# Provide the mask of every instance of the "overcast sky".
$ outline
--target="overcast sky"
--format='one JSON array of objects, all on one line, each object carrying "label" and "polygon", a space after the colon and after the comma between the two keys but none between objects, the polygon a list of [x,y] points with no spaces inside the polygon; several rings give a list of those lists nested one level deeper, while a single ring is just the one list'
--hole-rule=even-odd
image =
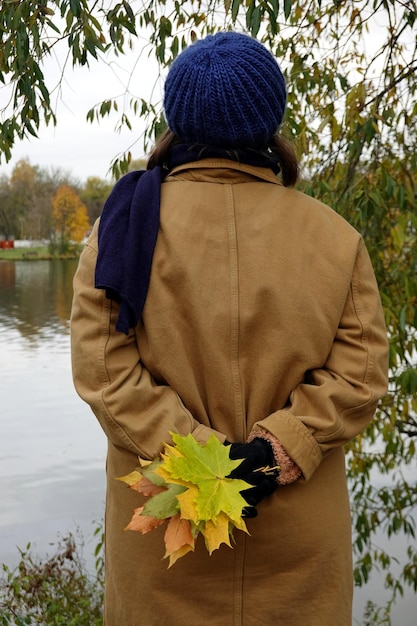
[{"label": "overcast sky", "polygon": [[[56,104],[57,126],[43,127],[39,130],[39,139],[33,138],[15,144],[12,152],[13,158],[7,165],[2,158],[0,165],[0,172],[9,176],[18,159],[27,158],[32,165],[38,165],[46,168],[57,167],[69,172],[76,178],[83,182],[89,176],[109,178],[108,170],[114,157],[128,149],[137,140],[136,145],[131,149],[133,158],[141,158],[143,154],[143,142],[140,137],[144,130],[144,123],[127,108],[126,112],[132,124],[132,131],[126,129],[119,133],[115,133],[115,127],[123,110],[123,95],[128,84],[131,91],[136,97],[148,99],[151,95],[154,103],[161,102],[161,81],[158,82],[158,70],[156,62],[148,57],[148,51],[143,51],[141,55],[134,51],[126,57],[112,58],[107,62],[91,62],[90,69],[67,67],[61,95],[53,91],[52,101]],[[103,99],[120,96],[118,100],[119,112],[113,112],[111,117],[92,123],[86,121],[87,111]],[[53,57],[44,68],[44,74],[50,91],[58,83],[62,60]],[[6,100],[6,91],[0,89],[0,107]]]},{"label": "overcast sky", "polygon": [[[143,143],[144,121],[130,111],[128,105],[125,110],[132,124],[132,131],[125,129],[120,134],[114,131],[123,109],[123,96],[127,87],[132,95],[147,100],[151,97],[154,104],[160,103],[162,96],[162,81],[158,79],[158,67],[153,57],[149,57],[149,45],[143,35],[139,33],[139,38],[135,42],[136,50],[125,56],[110,56],[105,61],[91,62],[90,68],[72,68],[71,63],[67,66],[61,92],[53,89],[58,83],[67,47],[67,42],[47,63],[43,69],[47,84],[52,94],[58,120],[56,127],[41,127],[38,139],[33,138],[15,144],[12,160],[7,164],[0,162],[0,172],[9,176],[18,159],[27,158],[32,164],[47,168],[60,168],[70,173],[81,182],[92,176],[110,178],[109,169],[112,159],[130,148],[134,159],[144,157]],[[119,113],[113,112],[111,117],[92,124],[86,121],[87,111],[101,100],[118,96]],[[367,39],[368,52],[378,47],[386,38],[386,28],[379,18],[368,23],[370,29]],[[7,100],[7,93],[4,87],[0,87],[0,110]]]}]

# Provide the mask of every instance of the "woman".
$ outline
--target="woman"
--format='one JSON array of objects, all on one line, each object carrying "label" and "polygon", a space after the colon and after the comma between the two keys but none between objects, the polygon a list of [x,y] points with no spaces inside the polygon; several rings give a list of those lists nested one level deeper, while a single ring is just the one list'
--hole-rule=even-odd
[{"label": "woman", "polygon": [[[238,626],[350,626],[352,597],[351,527],[343,446],[366,427],[387,387],[387,341],[378,290],[370,260],[360,235],[329,207],[293,189],[299,168],[292,150],[276,135],[286,108],[286,86],[276,59],[257,41],[244,35],[229,32],[207,37],[184,50],[171,66],[165,85],[164,108],[169,129],[152,152],[146,173],[130,173],[117,183],[86,245],[75,277],[72,322],[72,350],[74,381],[79,394],[91,407],[108,437],[106,521],[106,567],[105,626],[199,625]],[[249,476],[263,461],[278,463],[281,472],[247,494],[249,536],[236,532],[234,549],[223,546],[209,557],[203,543],[167,571],[160,528],[145,536],[123,531],[139,501],[137,494],[115,479],[137,467],[137,458],[154,459],[171,432],[191,434],[203,444],[213,432],[222,441],[232,441],[231,456],[245,459],[241,475]]]}]

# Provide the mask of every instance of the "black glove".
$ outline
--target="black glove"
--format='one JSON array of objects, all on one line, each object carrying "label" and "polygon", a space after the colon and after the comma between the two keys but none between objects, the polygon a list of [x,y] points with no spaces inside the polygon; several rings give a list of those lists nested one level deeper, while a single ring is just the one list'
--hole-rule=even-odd
[{"label": "black glove", "polygon": [[243,517],[248,518],[256,517],[257,513],[256,506],[266,497],[272,494],[277,489],[278,485],[275,475],[265,475],[263,472],[259,471],[250,473],[243,477],[244,481],[254,486],[244,490],[240,493],[247,503],[249,505],[243,509],[242,514]]},{"label": "black glove", "polygon": [[[234,470],[230,474],[230,478],[239,478],[254,486],[242,491],[241,493],[249,506],[244,508],[242,514],[245,518],[254,517],[257,515],[256,505],[265,497],[272,494],[278,486],[276,479],[279,474],[278,469],[275,469],[276,463],[271,444],[268,441],[261,438],[256,438],[249,443],[241,444],[231,444],[225,441],[225,445],[230,445],[229,457],[234,460],[243,459],[242,463]],[[255,471],[266,467],[272,468],[269,472]]]},{"label": "black glove", "polygon": [[243,459],[240,465],[229,474],[233,478],[243,478],[248,474],[262,468],[268,467],[273,468],[276,466],[276,462],[271,444],[265,439],[256,436],[251,442],[242,444],[240,443],[225,444],[230,446],[229,457],[234,460]]}]

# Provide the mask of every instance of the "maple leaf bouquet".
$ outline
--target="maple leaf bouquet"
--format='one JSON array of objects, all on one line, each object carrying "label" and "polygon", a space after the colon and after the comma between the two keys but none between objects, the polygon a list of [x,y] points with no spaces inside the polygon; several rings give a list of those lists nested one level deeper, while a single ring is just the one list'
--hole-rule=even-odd
[{"label": "maple leaf bouquet", "polygon": [[213,434],[205,445],[199,444],[192,435],[183,436],[171,433],[174,445],[165,444],[161,456],[151,462],[141,461],[141,466],[129,474],[118,479],[148,498],[145,505],[135,509],[131,520],[124,530],[137,531],[144,534],[167,522],[164,538],[166,551],[164,558],[169,558],[169,567],[187,553],[194,550],[196,540],[199,534],[203,535],[209,555],[223,543],[231,547],[234,528],[248,533],[242,513],[247,504],[240,492],[253,486],[243,480],[230,477],[231,472],[241,463],[241,459],[233,460],[229,458],[229,446],[224,446]]}]

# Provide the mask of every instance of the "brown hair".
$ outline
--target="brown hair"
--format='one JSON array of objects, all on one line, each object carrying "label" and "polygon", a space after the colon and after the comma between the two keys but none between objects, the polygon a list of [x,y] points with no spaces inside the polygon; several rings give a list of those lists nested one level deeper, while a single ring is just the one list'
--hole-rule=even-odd
[{"label": "brown hair", "polygon": [[[299,165],[297,156],[293,146],[290,142],[281,135],[276,133],[265,150],[260,150],[259,154],[270,158],[279,164],[283,185],[287,187],[294,186],[298,180],[299,172]],[[150,154],[147,164],[147,170],[152,169],[157,166],[166,166],[167,159],[170,148],[174,145],[182,142],[170,129],[166,129],[158,138]],[[229,155],[234,159],[234,152],[225,150],[225,156]]]}]

